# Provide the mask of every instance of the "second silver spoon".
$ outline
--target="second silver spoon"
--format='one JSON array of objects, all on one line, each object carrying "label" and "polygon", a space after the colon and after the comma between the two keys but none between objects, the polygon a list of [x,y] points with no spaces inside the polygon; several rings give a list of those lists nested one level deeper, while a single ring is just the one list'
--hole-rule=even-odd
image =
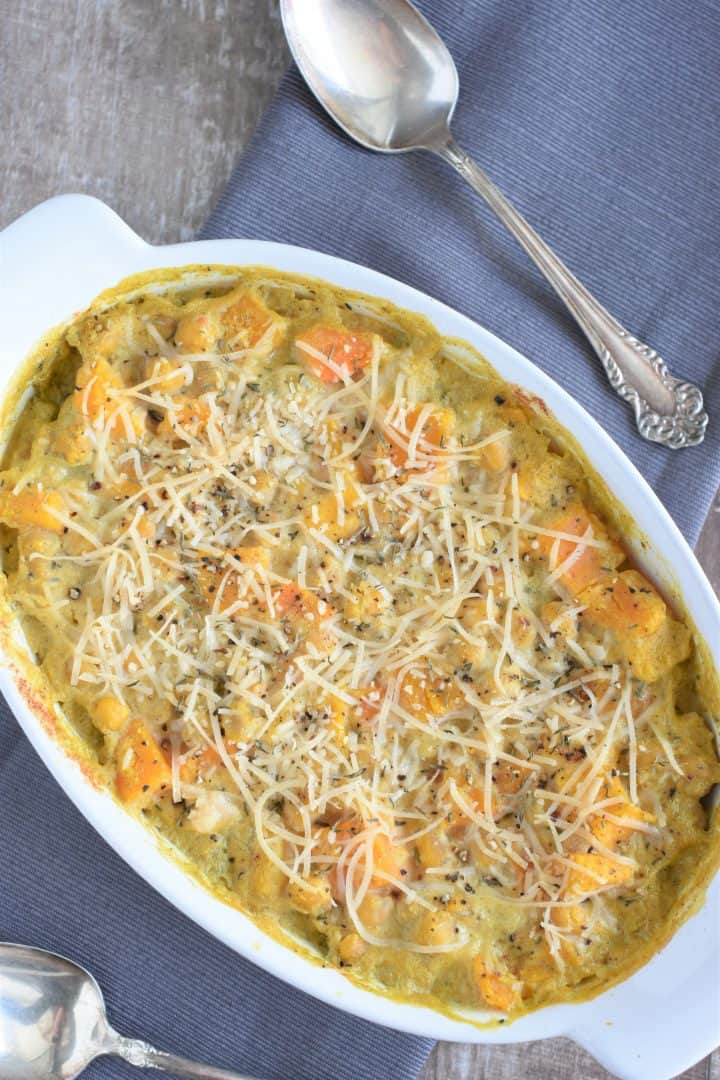
[{"label": "second silver spoon", "polygon": [[350,136],[366,147],[388,153],[422,149],[435,153],[451,164],[487,203],[524,248],[575,317],[600,358],[613,389],[633,407],[638,429],[643,438],[677,449],[702,443],[708,421],[699,387],[674,377],[657,353],[625,330],[572,274],[451,135],[450,126],[460,87],[454,61],[440,37],[408,0],[281,0],[282,18],[288,42],[302,75],[323,107]]},{"label": "second silver spoon", "polygon": [[0,1080],[75,1080],[95,1058],[104,1055],[115,1055],[140,1068],[161,1070],[189,1080],[252,1080],[233,1071],[200,1064],[156,1049],[144,1041],[121,1036],[109,1025],[100,988],[89,972],[66,958],[44,950],[11,943],[0,943]]}]

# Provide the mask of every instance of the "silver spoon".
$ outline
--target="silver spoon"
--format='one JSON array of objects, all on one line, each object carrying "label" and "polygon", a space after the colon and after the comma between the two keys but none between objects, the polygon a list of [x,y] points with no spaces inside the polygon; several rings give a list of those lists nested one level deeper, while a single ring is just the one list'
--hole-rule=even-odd
[{"label": "silver spoon", "polygon": [[644,438],[677,449],[702,443],[708,419],[699,387],[673,377],[658,354],[626,331],[568,270],[478,166],[456,143],[449,128],[458,97],[459,81],[454,61],[440,37],[408,0],[280,0],[286,38],[299,69],[316,98],[346,133],[365,147],[383,152],[432,151],[454,167],[485,200],[524,248],[575,317],[600,358],[612,387],[634,410],[638,430]]},{"label": "silver spoon", "polygon": [[56,954],[25,946],[0,943],[0,1077],[4,1080],[73,1080],[99,1055],[115,1055],[138,1067],[158,1069],[191,1080],[252,1080],[235,1072],[203,1065],[157,1050],[145,1042],[120,1036],[108,1023],[101,991],[93,977],[83,968]]}]

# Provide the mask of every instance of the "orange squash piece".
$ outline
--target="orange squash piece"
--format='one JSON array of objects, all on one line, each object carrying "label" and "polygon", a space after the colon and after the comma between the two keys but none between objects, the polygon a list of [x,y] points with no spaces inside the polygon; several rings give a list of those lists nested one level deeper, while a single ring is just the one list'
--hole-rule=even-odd
[{"label": "orange squash piece", "polygon": [[423,720],[429,715],[436,717],[442,716],[456,708],[464,706],[465,700],[460,690],[451,680],[435,675],[428,668],[427,672],[410,671],[404,676],[399,693],[399,703],[407,711]]},{"label": "orange squash piece", "polygon": [[210,406],[205,402],[198,399],[177,397],[173,408],[168,410],[165,416],[159,424],[157,430],[159,435],[172,436],[181,443],[200,438],[206,429],[210,416]]},{"label": "orange squash piece", "polygon": [[342,523],[340,521],[339,507],[336,495],[329,493],[320,497],[303,515],[303,520],[307,528],[316,528],[335,543],[353,536],[362,526],[361,518],[353,508],[357,506],[360,500],[359,492],[348,475],[343,493],[344,513]]},{"label": "orange squash piece", "polygon": [[133,719],[119,739],[115,752],[116,768],[116,790],[119,797],[125,804],[140,808],[148,805],[170,787],[172,782],[170,765],[165,754],[160,745],[145,723],[140,719]]},{"label": "orange squash piece", "polygon": [[323,621],[329,619],[335,612],[331,605],[313,592],[294,584],[286,584],[275,595],[274,600],[276,611],[282,616],[287,616],[292,619],[307,619],[309,614],[313,616],[312,620]]},{"label": "orange squash piece", "polygon": [[606,778],[597,796],[598,801],[615,798],[621,800],[607,807],[605,811],[591,816],[589,822],[592,833],[604,846],[612,850],[616,848],[622,843],[632,837],[634,831],[631,826],[624,826],[610,820],[606,815],[641,822],[652,823],[656,820],[653,815],[644,811],[630,801],[619,778],[615,776]]},{"label": "orange squash piece", "polygon": [[260,545],[248,545],[246,546],[232,549],[228,549],[228,554],[232,556],[240,562],[243,566],[249,567],[253,567],[261,566],[268,569],[270,565],[270,553],[267,547]]},{"label": "orange squash piece", "polygon": [[336,642],[336,638],[324,624],[335,614],[335,609],[326,601],[311,591],[294,584],[289,584],[282,587],[274,596],[275,609],[279,616],[286,618],[295,631],[309,642],[320,652],[331,652]]},{"label": "orange squash piece", "polygon": [[177,362],[168,358],[158,358],[152,364],[150,371],[150,379],[157,380],[153,384],[153,389],[161,393],[171,394],[185,386],[186,378],[185,373]]},{"label": "orange squash piece", "polygon": [[342,743],[350,727],[369,724],[380,708],[381,695],[377,688],[373,685],[346,691],[356,700],[356,704],[351,704],[336,695],[332,695],[327,709],[329,722],[336,740]]},{"label": "orange squash piece", "polygon": [[270,310],[259,295],[251,290],[241,292],[234,301],[225,308],[221,320],[226,336],[232,337],[232,348],[253,348],[258,345],[265,334],[274,326],[279,327],[282,321],[275,313]]},{"label": "orange squash piece", "polygon": [[578,904],[564,906],[558,906],[553,909],[552,916],[552,922],[559,928],[576,934],[582,932],[586,925],[589,914],[588,905]]},{"label": "orange squash piece", "polygon": [[[180,777],[184,782],[193,783],[197,781],[198,777],[203,777],[210,771],[219,767],[224,767],[222,758],[214,745],[207,745],[191,753],[180,766]],[[229,754],[234,754],[238,746],[234,741],[226,740],[224,744]]]},{"label": "orange squash piece", "polygon": [[472,972],[476,987],[482,1000],[489,1008],[508,1013],[517,1004],[518,994],[508,978],[504,977],[493,970],[480,955],[472,960]]},{"label": "orange squash piece", "polygon": [[[232,569],[228,574],[228,567],[211,564],[202,564],[197,571],[197,580],[208,604],[208,606],[222,613],[233,607],[239,598],[239,591],[236,573]],[[220,593],[220,600],[216,600]]]},{"label": "orange squash piece", "polygon": [[[197,581],[210,607],[215,607],[218,594],[222,589],[217,610],[224,612],[233,606],[241,596],[238,580],[238,571],[232,564],[219,562],[211,559],[200,564],[197,570]],[[255,567],[260,566],[268,568],[270,564],[270,556],[267,548],[260,545],[249,545],[241,548],[228,549],[228,553],[245,567]]]},{"label": "orange squash piece", "polygon": [[580,601],[586,605],[582,618],[621,634],[650,635],[659,629],[667,615],[667,608],[663,599],[646,578],[636,570],[631,569],[603,578],[581,593]]},{"label": "orange squash piece", "polygon": [[[398,879],[408,860],[407,850],[403,846],[393,844],[390,836],[386,833],[378,831],[373,838],[372,851],[374,872],[370,879],[369,888],[376,890],[381,889],[391,890],[393,884],[380,875],[384,874]],[[358,815],[338,823],[330,830],[323,830],[321,846],[327,847],[329,851],[337,854],[366,828],[366,824]],[[355,871],[355,884],[359,885],[365,871],[364,859],[360,858]],[[331,876],[334,895],[342,892],[338,874],[334,872]],[[329,836],[334,836],[332,843]]]},{"label": "orange squash piece", "polygon": [[174,337],[177,348],[184,354],[211,352],[217,348],[230,351],[261,348],[261,353],[265,355],[278,345],[285,329],[285,320],[270,309],[256,291],[239,287],[206,305],[202,311],[189,313],[179,321]]},{"label": "orange squash piece", "polygon": [[180,766],[180,774],[181,780],[187,783],[194,783],[207,772],[221,763],[220,755],[214,746],[208,745],[192,753]]},{"label": "orange squash piece", "polygon": [[[601,520],[579,503],[545,521],[544,526],[555,531],[583,537],[591,528],[593,540],[603,541],[604,547],[585,545],[581,553],[558,578],[574,598],[606,573],[615,569],[625,558],[624,552],[618,543],[611,538]],[[569,540],[559,540],[556,564],[558,567],[576,551],[578,544]],[[539,535],[537,539],[539,552],[549,560],[557,539],[551,536]]]},{"label": "orange squash piece", "polygon": [[[421,456],[412,467],[414,471],[427,468],[429,463],[422,461],[422,454],[441,448],[453,430],[455,417],[451,409],[433,408],[424,421],[418,444],[418,450]],[[407,446],[417,424],[424,406],[420,404],[408,410],[405,420],[406,433],[398,431],[391,426],[387,434],[392,443],[389,456],[396,468],[404,468],[408,461],[408,451]]]},{"label": "orange squash piece", "polygon": [[22,531],[36,528],[60,534],[64,531],[64,523],[52,512],[67,513],[67,507],[61,495],[54,491],[47,491],[35,486],[28,486],[15,493],[9,489],[0,489],[0,519],[12,528]]},{"label": "orange squash piece", "polygon": [[[486,814],[491,817],[497,813],[499,808],[496,792],[491,792],[491,804],[488,810],[486,804],[484,787],[476,786],[458,785],[458,793],[476,814]],[[457,803],[453,802],[452,807],[445,816],[445,820],[449,829],[463,829],[472,824],[472,820],[468,813],[461,808]]]},{"label": "orange squash piece", "polygon": [[342,327],[336,327],[318,324],[305,331],[295,339],[295,349],[299,360],[317,377],[325,383],[330,384],[342,381],[342,377],[353,378],[370,364],[377,345],[377,336],[369,333],[350,331]]},{"label": "orange squash piece", "polygon": [[[77,410],[93,424],[97,422],[103,413],[107,416],[108,412],[114,408],[114,401],[111,391],[122,387],[123,383],[119,375],[107,360],[100,358],[86,361],[81,365],[76,374],[74,400]],[[122,421],[117,417],[113,423],[113,432],[123,430]]]},{"label": "orange squash piece", "polygon": [[570,857],[574,865],[568,876],[566,898],[582,897],[604,886],[618,887],[630,882],[634,876],[634,868],[628,864],[618,863],[607,857],[594,852],[576,853]]}]

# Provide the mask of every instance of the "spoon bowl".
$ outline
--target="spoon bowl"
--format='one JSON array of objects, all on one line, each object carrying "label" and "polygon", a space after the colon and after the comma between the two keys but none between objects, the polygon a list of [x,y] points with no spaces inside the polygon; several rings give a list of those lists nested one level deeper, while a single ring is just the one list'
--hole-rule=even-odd
[{"label": "spoon bowl", "polygon": [[459,80],[453,57],[427,21],[402,0],[314,0],[310,3],[283,3],[282,8],[285,30],[301,72],[324,108],[349,135],[367,148],[385,152],[398,152],[432,146],[448,137],[450,123],[459,92]]},{"label": "spoon bowl", "polygon": [[658,354],[631,334],[599,303],[544,242],[471,157],[455,141],[449,129],[459,92],[458,71],[444,42],[409,0],[281,0],[281,13],[288,43],[298,66],[313,94],[339,126],[363,147],[387,153],[420,149],[434,152],[452,166],[486,202],[521,245],[569,309],[598,356],[613,389],[632,407],[640,436],[675,450],[702,443],[708,421],[699,387],[674,377]]},{"label": "spoon bowl", "polygon": [[101,991],[93,977],[74,963],[60,956],[29,947],[0,944],[0,1076],[5,1080],[70,1080],[78,1075],[111,1040]]},{"label": "spoon bowl", "polygon": [[90,973],[70,960],[45,950],[9,943],[0,943],[0,1080],[73,1080],[99,1055],[114,1054],[139,1067],[160,1069],[191,1080],[252,1080],[235,1072],[197,1064],[183,1058],[157,1050],[145,1042],[120,1036],[108,1023],[102,991]]}]

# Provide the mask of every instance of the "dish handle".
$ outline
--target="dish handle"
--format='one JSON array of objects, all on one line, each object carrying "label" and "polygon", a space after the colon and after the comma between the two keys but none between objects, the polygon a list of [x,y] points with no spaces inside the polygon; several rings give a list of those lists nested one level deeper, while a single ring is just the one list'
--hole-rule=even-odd
[{"label": "dish handle", "polygon": [[97,284],[112,282],[136,270],[152,249],[107,206],[98,199],[80,194],[69,194],[52,198],[32,209],[0,233],[0,309],[3,321],[2,353],[14,364],[34,346],[37,336],[48,327],[60,323],[88,304],[99,290]]},{"label": "dish handle", "polygon": [[[677,936],[687,947],[678,960],[678,949],[664,949],[628,982],[603,996],[610,1007],[585,1014],[582,1024],[566,1033],[620,1080],[670,1080],[713,1051],[720,1042],[720,968],[716,943],[718,916],[718,888],[712,886],[705,912],[681,928]],[[706,940],[689,941],[693,937]]]}]

